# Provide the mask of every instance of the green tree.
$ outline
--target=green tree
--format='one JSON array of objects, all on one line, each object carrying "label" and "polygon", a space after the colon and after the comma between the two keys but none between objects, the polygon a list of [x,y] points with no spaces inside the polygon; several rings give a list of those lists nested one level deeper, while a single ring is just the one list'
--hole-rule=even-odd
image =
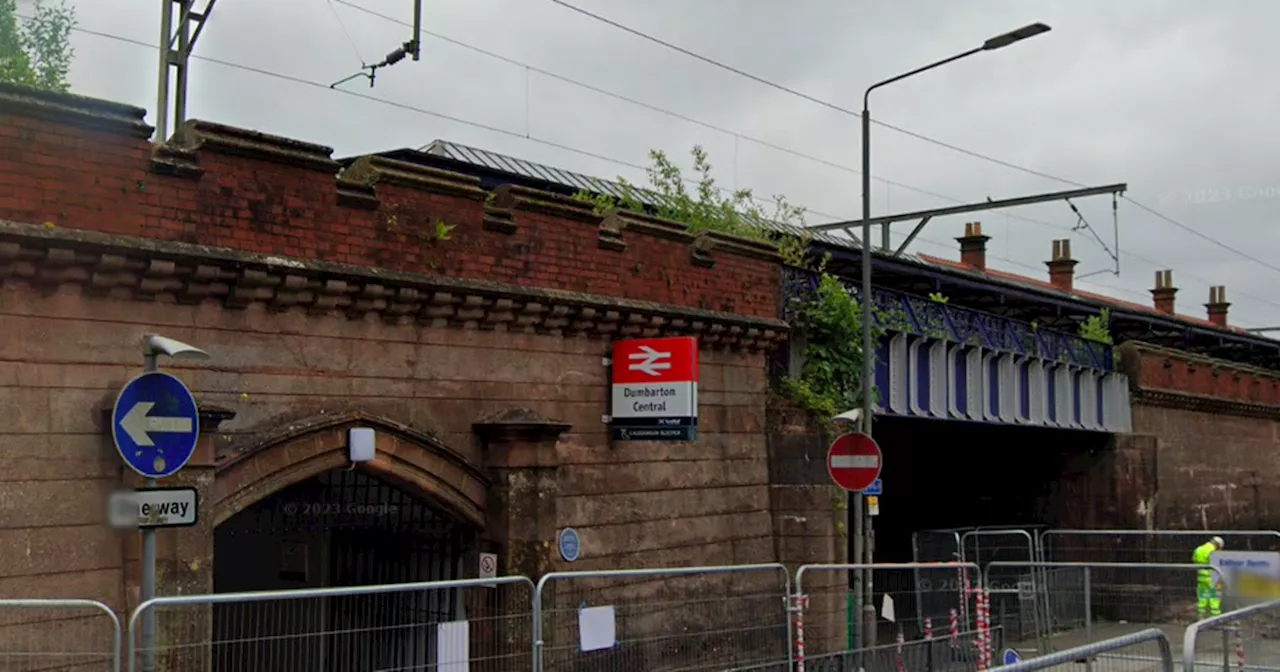
[{"label": "green tree", "polygon": [[19,19],[16,0],[0,0],[0,82],[22,84],[62,92],[70,90],[67,78],[74,53],[70,43],[70,34],[76,23],[75,10],[63,0],[55,4],[42,0],[35,0],[32,16]]}]

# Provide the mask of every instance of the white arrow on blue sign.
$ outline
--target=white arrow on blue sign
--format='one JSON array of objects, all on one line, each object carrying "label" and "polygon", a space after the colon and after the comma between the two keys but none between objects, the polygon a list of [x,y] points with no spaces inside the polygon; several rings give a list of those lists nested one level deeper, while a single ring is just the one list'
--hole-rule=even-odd
[{"label": "white arrow on blue sign", "polygon": [[142,476],[149,478],[163,478],[178,472],[192,457],[199,434],[199,421],[196,401],[186,386],[174,376],[161,372],[147,372],[132,379],[124,387],[117,398],[112,415],[112,435],[116,446],[124,462]]},{"label": "white arrow on blue sign", "polygon": [[875,479],[867,488],[862,491],[862,495],[875,496],[882,495],[882,479]]}]

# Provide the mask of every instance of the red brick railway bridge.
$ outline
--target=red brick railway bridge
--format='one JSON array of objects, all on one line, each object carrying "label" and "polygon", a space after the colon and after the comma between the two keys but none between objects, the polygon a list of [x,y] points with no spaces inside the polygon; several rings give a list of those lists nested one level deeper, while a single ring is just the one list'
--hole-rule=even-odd
[{"label": "red brick railway bridge", "polygon": [[[596,214],[589,204],[512,181],[494,189],[479,177],[370,154],[341,166],[327,147],[201,121],[190,121],[164,143],[153,143],[143,110],[108,102],[0,85],[0,450],[8,458],[0,487],[0,597],[93,597],[124,613],[137,602],[139,542],[104,525],[107,492],[133,482],[111,444],[105,414],[121,386],[140,369],[140,338],[153,331],[197,345],[213,355],[207,364],[166,364],[193,389],[201,406],[203,435],[196,457],[174,480],[198,488],[203,512],[198,526],[161,532],[161,594],[316,585],[334,576],[282,577],[279,562],[284,544],[319,544],[319,526],[280,516],[280,503],[292,497],[408,497],[396,521],[355,521],[382,532],[343,549],[387,548],[408,533],[431,561],[389,578],[411,580],[474,575],[476,552],[497,552],[502,573],[538,576],[550,570],[844,560],[846,540],[823,465],[825,440],[793,413],[770,403],[771,362],[789,338],[783,315],[782,263],[771,246],[633,213]],[[1280,492],[1264,486],[1280,476],[1280,376],[1272,370],[1138,342],[1121,347],[1132,407],[1132,433],[1061,444],[1031,497],[1057,526],[1278,527]],[[615,337],[696,335],[703,344],[698,442],[610,444],[606,430],[608,379],[601,362]],[[377,429],[377,460],[346,473],[345,431],[355,425]],[[555,533],[566,526],[581,532],[582,558],[570,566],[554,552]],[[1002,280],[969,263],[944,272],[997,287]],[[1057,300],[1095,311],[1105,299],[1057,290]],[[1238,331],[1167,314],[1166,319],[1239,338]],[[921,473],[949,469],[943,459],[914,462]],[[899,524],[924,528],[937,523],[921,512]]]}]

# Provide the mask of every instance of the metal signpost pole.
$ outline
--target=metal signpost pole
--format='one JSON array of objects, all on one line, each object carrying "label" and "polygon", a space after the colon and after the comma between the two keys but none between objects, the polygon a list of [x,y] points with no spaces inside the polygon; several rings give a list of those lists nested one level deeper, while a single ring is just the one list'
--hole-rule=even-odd
[{"label": "metal signpost pole", "polygon": [[[208,354],[183,342],[148,333],[143,340],[143,373],[127,382],[118,395],[112,412],[111,433],[116,448],[125,464],[144,479],[145,486],[125,496],[133,510],[124,516],[130,527],[142,528],[142,560],[140,605],[157,597],[157,550],[156,527],[176,527],[194,524],[198,513],[198,493],[192,488],[156,488],[158,479],[174,475],[186,465],[193,455],[199,435],[199,408],[194,396],[182,381],[158,370],[158,357],[162,355],[191,359],[208,359]],[[148,608],[140,613],[143,672],[155,672],[156,666],[157,625],[154,609]],[[177,498],[179,505],[175,510],[157,500]],[[109,510],[116,512],[121,501],[108,499]],[[131,657],[130,668],[136,662]]]},{"label": "metal signpost pole", "polygon": [[[871,313],[874,302],[872,298],[872,267],[871,172],[869,95],[876,89],[984,51],[991,51],[1049,31],[1049,26],[1037,23],[986,40],[981,46],[876,83],[866,89],[861,117],[862,218],[861,223],[861,294],[863,358],[861,388],[862,432],[872,437],[872,402],[874,366],[874,349]],[[869,615],[867,646],[874,641],[875,609],[871,603],[872,586],[865,585],[864,619]],[[856,540],[855,548],[861,547],[866,556],[858,555],[856,562],[871,563],[871,548],[870,525],[859,525],[868,536]],[[865,519],[865,512],[859,500],[855,515],[855,524]],[[886,223],[884,240],[886,251],[890,242]]]},{"label": "metal signpost pole", "polygon": [[[877,483],[882,467],[882,454],[879,447],[870,436],[864,433],[842,434],[834,440],[828,450],[827,463],[829,475],[835,484],[847,492],[852,503],[854,528],[852,536],[854,562],[850,563],[853,582],[851,589],[851,629],[853,644],[857,645],[867,639],[864,630],[875,625],[874,608],[870,594],[870,573],[857,560],[866,556],[864,528],[869,520],[865,508],[865,491]],[[867,611],[872,617],[867,621]]]},{"label": "metal signpost pole", "polygon": [[[142,568],[141,591],[139,605],[155,598],[156,588],[157,543],[155,527],[145,527],[142,531]],[[143,672],[155,672],[155,610],[147,609],[142,616],[142,626],[141,643],[144,653]],[[150,373],[158,370],[156,353],[149,347],[144,351],[144,373]],[[158,484],[155,478],[145,478],[143,487],[154,488]]]}]

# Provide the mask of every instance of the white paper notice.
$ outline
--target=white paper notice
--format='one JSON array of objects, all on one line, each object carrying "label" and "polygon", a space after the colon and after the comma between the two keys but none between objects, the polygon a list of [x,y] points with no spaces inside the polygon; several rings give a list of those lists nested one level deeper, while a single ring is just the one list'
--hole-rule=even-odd
[{"label": "white paper notice", "polygon": [[615,610],[613,606],[580,608],[578,619],[580,635],[580,651],[585,652],[613,648],[616,644],[616,629]]},{"label": "white paper notice", "polygon": [[436,669],[442,672],[469,672],[469,625],[467,621],[443,622],[437,625],[437,642]]},{"label": "white paper notice", "polygon": [[892,622],[896,622],[895,615],[894,602],[890,595],[884,593],[882,604],[881,614],[884,619]]}]

